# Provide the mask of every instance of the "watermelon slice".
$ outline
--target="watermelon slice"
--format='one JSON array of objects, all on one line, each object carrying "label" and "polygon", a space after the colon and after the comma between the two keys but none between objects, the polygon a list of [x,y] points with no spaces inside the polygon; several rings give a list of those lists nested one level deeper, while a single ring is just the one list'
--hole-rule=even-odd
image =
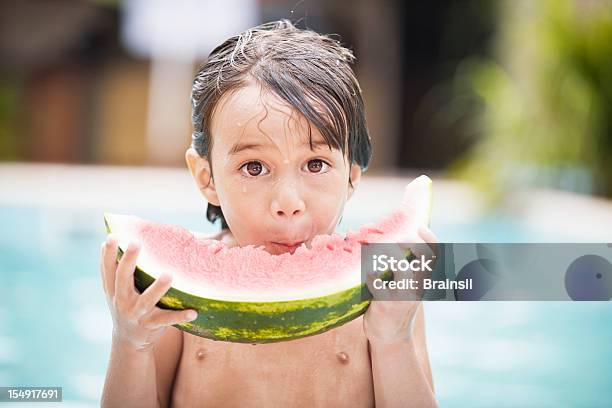
[{"label": "watermelon slice", "polygon": [[135,273],[135,285],[142,292],[165,271],[174,275],[172,287],[160,301],[159,307],[174,309],[196,309],[199,317],[192,322],[176,325],[180,329],[209,339],[248,343],[263,343],[289,340],[320,333],[354,319],[365,311],[371,298],[361,279],[361,245],[365,243],[388,242],[418,242],[418,228],[429,223],[431,208],[431,180],[426,176],[420,176],[406,187],[401,207],[377,223],[364,225],[355,232],[318,236],[313,239],[310,249],[303,245],[292,253],[272,255],[259,246],[231,247],[217,240],[202,238],[181,227],[161,224],[126,215],[105,214],[106,228],[117,236],[120,256],[131,240],[142,243]]}]

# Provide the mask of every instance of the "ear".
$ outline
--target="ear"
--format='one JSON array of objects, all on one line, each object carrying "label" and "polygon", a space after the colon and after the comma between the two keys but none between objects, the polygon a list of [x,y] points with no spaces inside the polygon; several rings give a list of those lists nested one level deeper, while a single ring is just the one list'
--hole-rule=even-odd
[{"label": "ear", "polygon": [[[350,199],[355,190],[356,190],[359,183],[361,179],[361,176],[362,172],[360,166],[357,164],[351,164],[350,174],[350,178],[351,184],[348,185],[348,191],[347,200]],[[352,183],[352,188],[351,186]]]},{"label": "ear", "polygon": [[186,152],[185,157],[187,165],[199,189],[208,202],[219,207],[219,201],[212,176],[211,167],[209,161],[198,154],[194,148],[190,147]]}]

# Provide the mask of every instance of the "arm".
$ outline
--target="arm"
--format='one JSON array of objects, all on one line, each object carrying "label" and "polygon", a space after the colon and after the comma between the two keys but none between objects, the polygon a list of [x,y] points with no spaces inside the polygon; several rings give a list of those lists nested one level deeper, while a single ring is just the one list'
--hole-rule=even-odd
[{"label": "arm", "polygon": [[155,305],[171,285],[171,278],[166,276],[159,277],[143,294],[138,294],[134,288],[133,276],[138,250],[135,246],[129,247],[118,264],[116,259],[117,247],[116,239],[110,238],[102,247],[101,275],[107,300],[113,319],[113,338],[109,364],[101,401],[101,407],[166,407],[169,403],[171,390],[175,373],[182,350],[182,334],[176,328],[167,327],[177,323],[193,320],[192,311],[173,311],[158,309]]},{"label": "arm", "polygon": [[403,339],[383,340],[370,340],[370,346],[375,397],[376,405],[381,407],[398,406],[433,407],[437,406],[433,389],[433,382],[425,340],[424,317],[423,309],[421,306],[416,314],[412,335]]},{"label": "arm", "polygon": [[137,407],[160,407],[156,397],[157,391],[155,363],[155,357],[152,348],[140,349],[132,347],[128,344],[113,340],[112,345],[109,364],[107,371],[101,402],[101,407],[120,407],[124,406]]},{"label": "arm", "polygon": [[174,328],[168,328],[153,349],[149,348],[141,350],[113,341],[110,360],[105,383],[101,406],[106,407],[134,406],[153,407],[170,407],[172,389],[176,372],[182,351],[182,332]]}]

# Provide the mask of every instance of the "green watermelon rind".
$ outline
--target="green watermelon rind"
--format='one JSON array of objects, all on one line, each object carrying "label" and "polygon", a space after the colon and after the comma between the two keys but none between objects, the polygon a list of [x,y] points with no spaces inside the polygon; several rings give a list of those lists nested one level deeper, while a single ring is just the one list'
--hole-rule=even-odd
[{"label": "green watermelon rind", "polygon": [[[350,321],[364,313],[369,305],[372,297],[365,284],[361,284],[326,296],[289,301],[267,302],[227,301],[203,298],[171,287],[156,305],[164,309],[178,310],[193,309],[198,312],[198,317],[193,321],[173,326],[195,335],[214,340],[258,344],[292,340],[321,333]],[[134,275],[135,286],[142,294],[156,279],[137,266]],[[106,231],[111,233],[112,229],[105,216]],[[123,250],[119,247],[118,260],[123,254]]]},{"label": "green watermelon rind", "polygon": [[[243,343],[268,343],[296,339],[320,333],[341,325],[363,314],[369,305],[371,296],[363,284],[349,289],[323,297],[291,301],[269,302],[242,302],[226,301],[202,298],[171,288],[160,300],[159,307],[176,310],[193,309],[198,310],[198,316],[195,321],[176,325],[179,328],[196,335],[214,340],[229,341]],[[155,280],[138,267],[135,276],[136,287],[142,292]]]}]

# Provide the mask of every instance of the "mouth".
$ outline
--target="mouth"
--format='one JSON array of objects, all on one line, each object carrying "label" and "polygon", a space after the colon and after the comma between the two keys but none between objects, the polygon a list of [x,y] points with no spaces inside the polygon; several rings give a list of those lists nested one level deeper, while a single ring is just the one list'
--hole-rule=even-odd
[{"label": "mouth", "polygon": [[273,248],[277,250],[281,253],[289,252],[292,254],[305,242],[303,241],[296,241],[294,242],[271,242]]}]

